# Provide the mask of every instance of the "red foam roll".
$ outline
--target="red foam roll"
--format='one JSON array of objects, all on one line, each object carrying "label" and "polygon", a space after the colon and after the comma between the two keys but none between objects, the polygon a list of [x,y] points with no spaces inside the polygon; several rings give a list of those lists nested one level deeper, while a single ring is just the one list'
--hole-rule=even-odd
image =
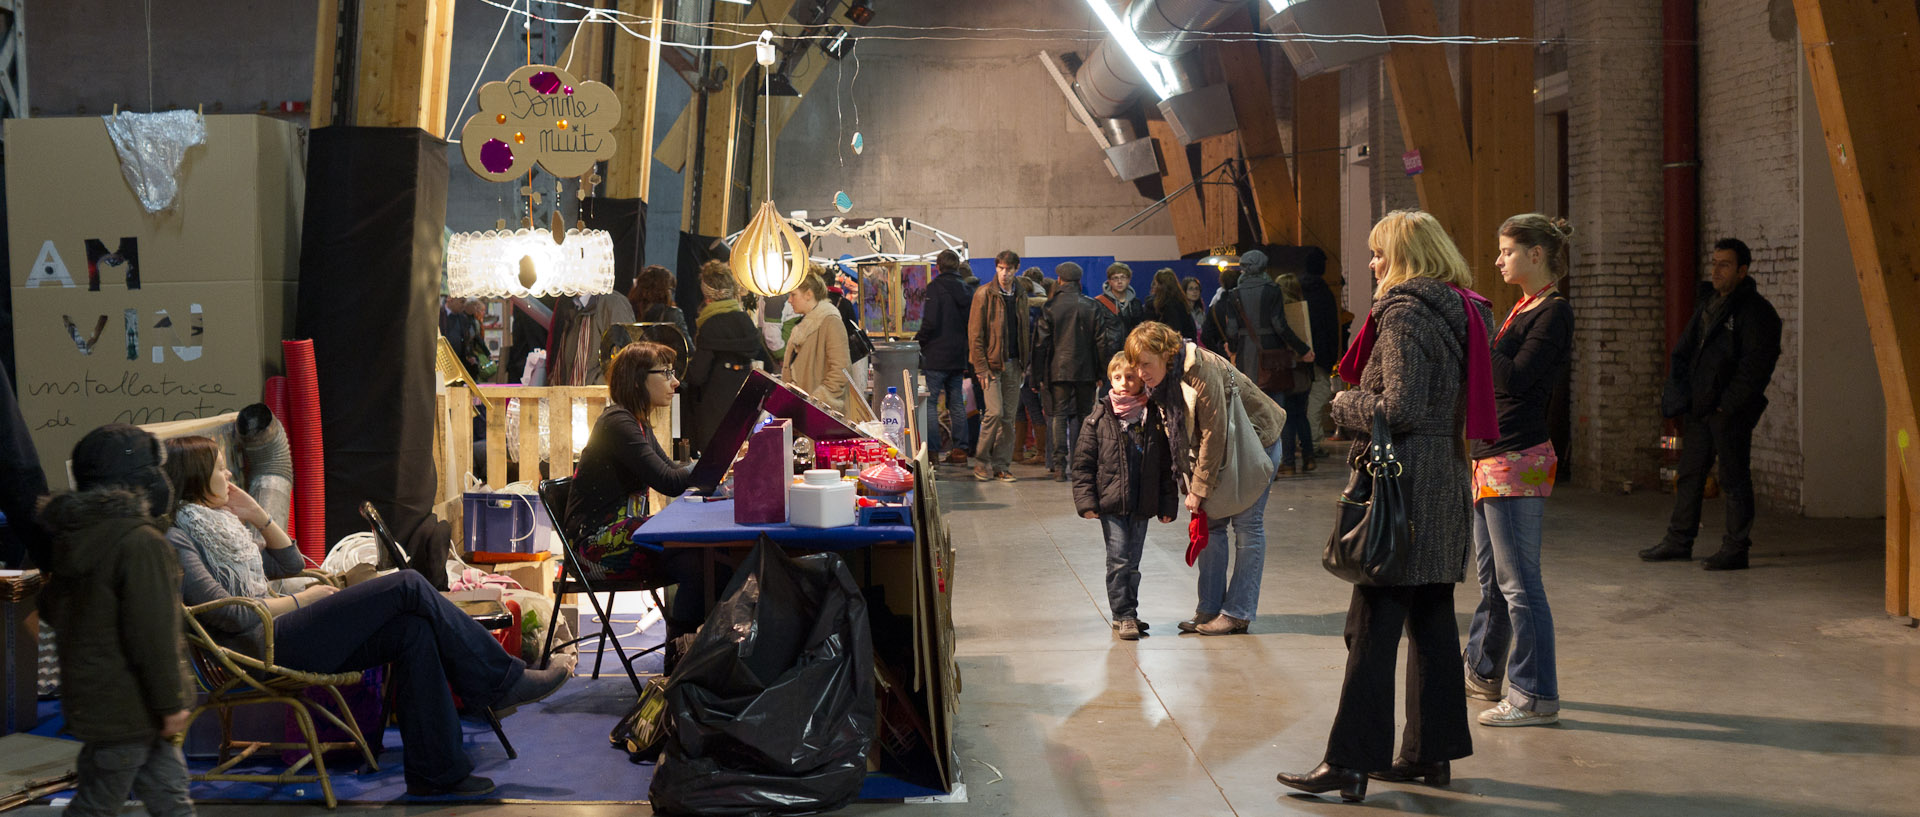
[{"label": "red foam roll", "polygon": [[[288,405],[288,388],[287,379],[283,376],[274,376],[267,379],[263,391],[263,401],[288,436],[290,451],[293,445],[293,433]],[[289,510],[285,531],[289,537],[297,540],[297,523],[295,515],[299,504],[290,496],[289,501]]]},{"label": "red foam roll", "polygon": [[311,340],[282,341],[289,389],[288,406],[293,421],[289,427],[295,471],[296,526],[304,534],[298,544],[302,554],[315,563],[323,561],[329,544],[325,531],[325,475],[317,372]]}]

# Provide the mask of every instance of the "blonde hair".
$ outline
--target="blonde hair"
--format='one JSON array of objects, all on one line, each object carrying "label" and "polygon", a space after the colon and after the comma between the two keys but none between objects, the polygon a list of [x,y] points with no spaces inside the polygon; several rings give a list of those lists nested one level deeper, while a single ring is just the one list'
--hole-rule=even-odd
[{"label": "blonde hair", "polygon": [[1126,338],[1123,354],[1136,365],[1144,355],[1156,355],[1170,361],[1184,346],[1185,340],[1179,333],[1166,324],[1156,321],[1149,321],[1139,324]]},{"label": "blonde hair", "polygon": [[1472,273],[1458,248],[1434,216],[1419,210],[1397,210],[1387,213],[1372,229],[1368,238],[1368,249],[1380,253],[1387,272],[1379,283],[1378,292],[1384,292],[1413,278],[1424,277],[1467,288],[1473,285]]},{"label": "blonde hair", "polygon": [[1125,350],[1115,353],[1110,359],[1106,371],[1109,378],[1121,370],[1131,370],[1134,366],[1134,362]]}]

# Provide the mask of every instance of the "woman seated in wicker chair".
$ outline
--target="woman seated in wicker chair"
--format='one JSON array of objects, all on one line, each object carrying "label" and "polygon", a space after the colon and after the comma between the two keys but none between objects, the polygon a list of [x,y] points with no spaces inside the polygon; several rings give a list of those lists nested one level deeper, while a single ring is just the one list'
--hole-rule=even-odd
[{"label": "woman seated in wicker chair", "polygon": [[[291,669],[320,673],[353,672],[393,664],[408,792],[415,795],[482,794],[492,790],[493,781],[471,774],[473,765],[465,755],[452,693],[457,692],[469,704],[503,708],[536,700],[558,689],[572,673],[573,658],[561,657],[545,670],[528,669],[519,658],[508,655],[485,630],[412,570],[403,570],[340,590],[322,582],[290,595],[273,594],[267,581],[299,574],[302,558],[287,535],[254,499],[232,482],[223,450],[205,436],[167,440],[166,474],[174,487],[173,527],[166,533],[181,561],[183,600],[190,606],[236,596],[261,599],[271,615],[277,663]],[[198,620],[221,645],[257,657],[265,635],[258,617],[238,606],[202,613]]]}]

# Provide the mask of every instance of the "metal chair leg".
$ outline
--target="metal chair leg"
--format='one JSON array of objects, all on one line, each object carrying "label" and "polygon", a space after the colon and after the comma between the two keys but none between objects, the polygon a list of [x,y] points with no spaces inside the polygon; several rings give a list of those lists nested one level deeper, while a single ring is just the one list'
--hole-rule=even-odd
[{"label": "metal chair leg", "polygon": [[517,759],[517,753],[504,731],[500,720],[493,707],[489,706],[485,708],[485,715],[493,731],[505,750],[510,760]]}]

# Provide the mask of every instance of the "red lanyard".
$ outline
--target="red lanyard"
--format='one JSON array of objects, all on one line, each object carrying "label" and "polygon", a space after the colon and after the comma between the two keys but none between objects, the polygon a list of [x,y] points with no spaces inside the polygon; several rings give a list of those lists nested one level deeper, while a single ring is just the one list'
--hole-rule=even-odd
[{"label": "red lanyard", "polygon": [[1496,342],[1502,338],[1515,317],[1536,301],[1540,300],[1554,289],[1554,285],[1550,284],[1524,298],[1514,306],[1512,310],[1503,323],[1495,338]]}]

